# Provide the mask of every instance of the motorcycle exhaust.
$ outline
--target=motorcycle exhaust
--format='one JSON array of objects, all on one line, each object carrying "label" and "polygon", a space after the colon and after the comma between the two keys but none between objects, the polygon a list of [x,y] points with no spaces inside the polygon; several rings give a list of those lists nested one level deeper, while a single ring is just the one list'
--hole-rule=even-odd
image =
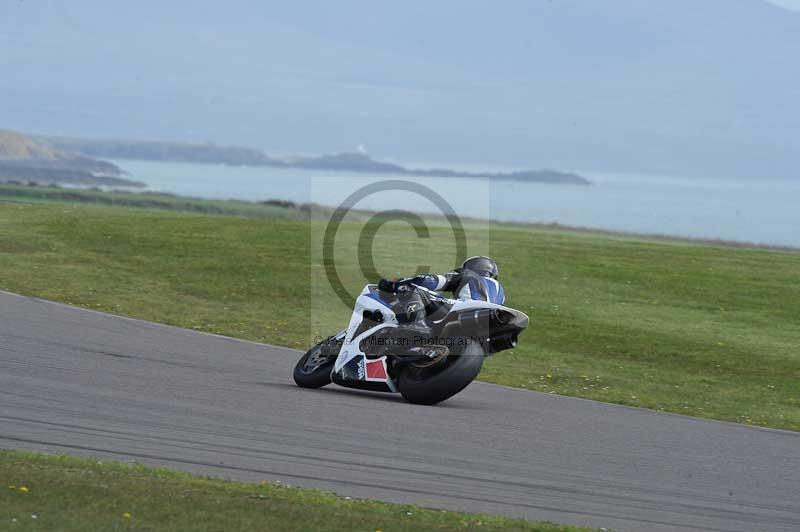
[{"label": "motorcycle exhaust", "polygon": [[492,338],[487,342],[488,346],[488,354],[496,353],[508,349],[512,349],[517,346],[518,332],[510,332]]}]

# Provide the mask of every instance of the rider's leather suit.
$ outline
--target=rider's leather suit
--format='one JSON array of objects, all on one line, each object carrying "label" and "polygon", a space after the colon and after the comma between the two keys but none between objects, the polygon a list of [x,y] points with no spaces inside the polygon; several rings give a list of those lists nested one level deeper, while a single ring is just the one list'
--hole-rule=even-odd
[{"label": "rider's leather suit", "polygon": [[482,276],[471,270],[460,268],[444,274],[426,274],[397,281],[382,280],[378,287],[397,294],[397,299],[392,308],[400,323],[400,327],[388,329],[386,333],[396,345],[403,345],[411,348],[418,347],[425,339],[430,337],[432,332],[426,318],[434,314],[436,309],[423,292],[413,289],[414,285],[437,291],[450,291],[456,299],[474,299],[503,304],[505,300],[504,288],[497,280]]}]

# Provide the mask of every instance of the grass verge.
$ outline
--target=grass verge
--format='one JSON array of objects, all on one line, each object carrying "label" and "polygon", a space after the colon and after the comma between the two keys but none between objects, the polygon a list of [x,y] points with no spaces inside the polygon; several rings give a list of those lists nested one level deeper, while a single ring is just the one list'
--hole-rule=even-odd
[{"label": "grass verge", "polygon": [[199,477],[183,473],[139,465],[0,450],[0,529],[11,531],[59,530],[65,532],[147,531],[192,532],[239,530],[316,530],[320,531],[359,530],[372,531],[467,530],[471,529],[540,532],[577,532],[586,529],[484,515],[425,509],[415,506],[399,505],[340,497],[328,492],[296,488],[274,483],[251,484]]},{"label": "grass verge", "polygon": [[[516,349],[489,359],[479,379],[518,387],[699,416],[800,431],[800,254],[782,251],[711,246],[524,227],[469,226],[470,235],[488,244],[500,263],[509,305],[531,314],[532,324]],[[313,249],[325,222],[283,214],[261,218],[206,215],[187,212],[39,201],[22,198],[0,205],[0,285],[2,289],[174,325],[304,349],[317,334],[329,334],[343,327],[349,315],[325,286],[324,271]],[[377,270],[388,275],[407,275],[416,264],[429,264],[434,271],[450,269],[454,257],[438,253],[441,242],[451,237],[448,228],[433,226],[431,239],[421,240],[403,223],[389,223],[379,227],[373,247]],[[343,261],[339,272],[345,285],[354,292],[364,281],[357,264]],[[363,225],[342,223],[342,238],[357,239]]]}]

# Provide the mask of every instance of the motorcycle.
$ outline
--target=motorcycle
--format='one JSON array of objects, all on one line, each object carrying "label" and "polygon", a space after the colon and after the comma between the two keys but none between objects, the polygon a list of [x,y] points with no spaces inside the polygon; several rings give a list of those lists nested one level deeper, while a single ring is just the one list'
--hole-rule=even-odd
[{"label": "motorcycle", "polygon": [[345,387],[401,394],[404,399],[412,403],[430,405],[446,400],[467,387],[479,374],[485,357],[516,346],[519,334],[528,326],[529,318],[522,312],[500,305],[478,300],[455,300],[423,287],[412,287],[421,294],[426,313],[426,333],[410,339],[414,327],[400,331],[389,331],[406,325],[399,323],[395,309],[403,308],[403,295],[381,292],[375,284],[367,284],[358,297],[347,329],[318,343],[303,355],[296,365],[293,375],[296,385],[306,388],[320,388],[332,382]]}]

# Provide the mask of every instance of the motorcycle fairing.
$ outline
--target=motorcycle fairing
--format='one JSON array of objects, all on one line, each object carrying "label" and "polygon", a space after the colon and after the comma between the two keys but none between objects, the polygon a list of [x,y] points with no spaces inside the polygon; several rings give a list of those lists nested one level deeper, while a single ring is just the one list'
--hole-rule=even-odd
[{"label": "motorcycle fairing", "polygon": [[[356,304],[346,331],[345,339],[334,366],[334,371],[339,371],[354,358],[358,356],[366,356],[360,348],[361,340],[370,336],[379,330],[397,326],[398,322],[394,313],[385,302],[374,299],[373,293],[370,289],[371,285],[367,285],[356,300]],[[372,313],[379,312],[383,318],[383,322],[376,325],[356,335],[363,320],[365,311]]]},{"label": "motorcycle fairing", "polygon": [[[391,309],[388,303],[381,299],[374,285],[367,285],[358,297],[348,326],[343,344],[332,370],[332,379],[336,382],[346,386],[362,387],[384,391],[397,392],[396,385],[389,375],[386,364],[386,356],[372,360],[367,358],[366,354],[360,348],[362,340],[371,336],[378,331],[385,328],[397,327],[398,322],[395,314]],[[365,311],[369,313],[379,312],[384,321],[356,335],[364,319]],[[357,385],[359,381],[363,383],[372,383],[366,386]]]}]

